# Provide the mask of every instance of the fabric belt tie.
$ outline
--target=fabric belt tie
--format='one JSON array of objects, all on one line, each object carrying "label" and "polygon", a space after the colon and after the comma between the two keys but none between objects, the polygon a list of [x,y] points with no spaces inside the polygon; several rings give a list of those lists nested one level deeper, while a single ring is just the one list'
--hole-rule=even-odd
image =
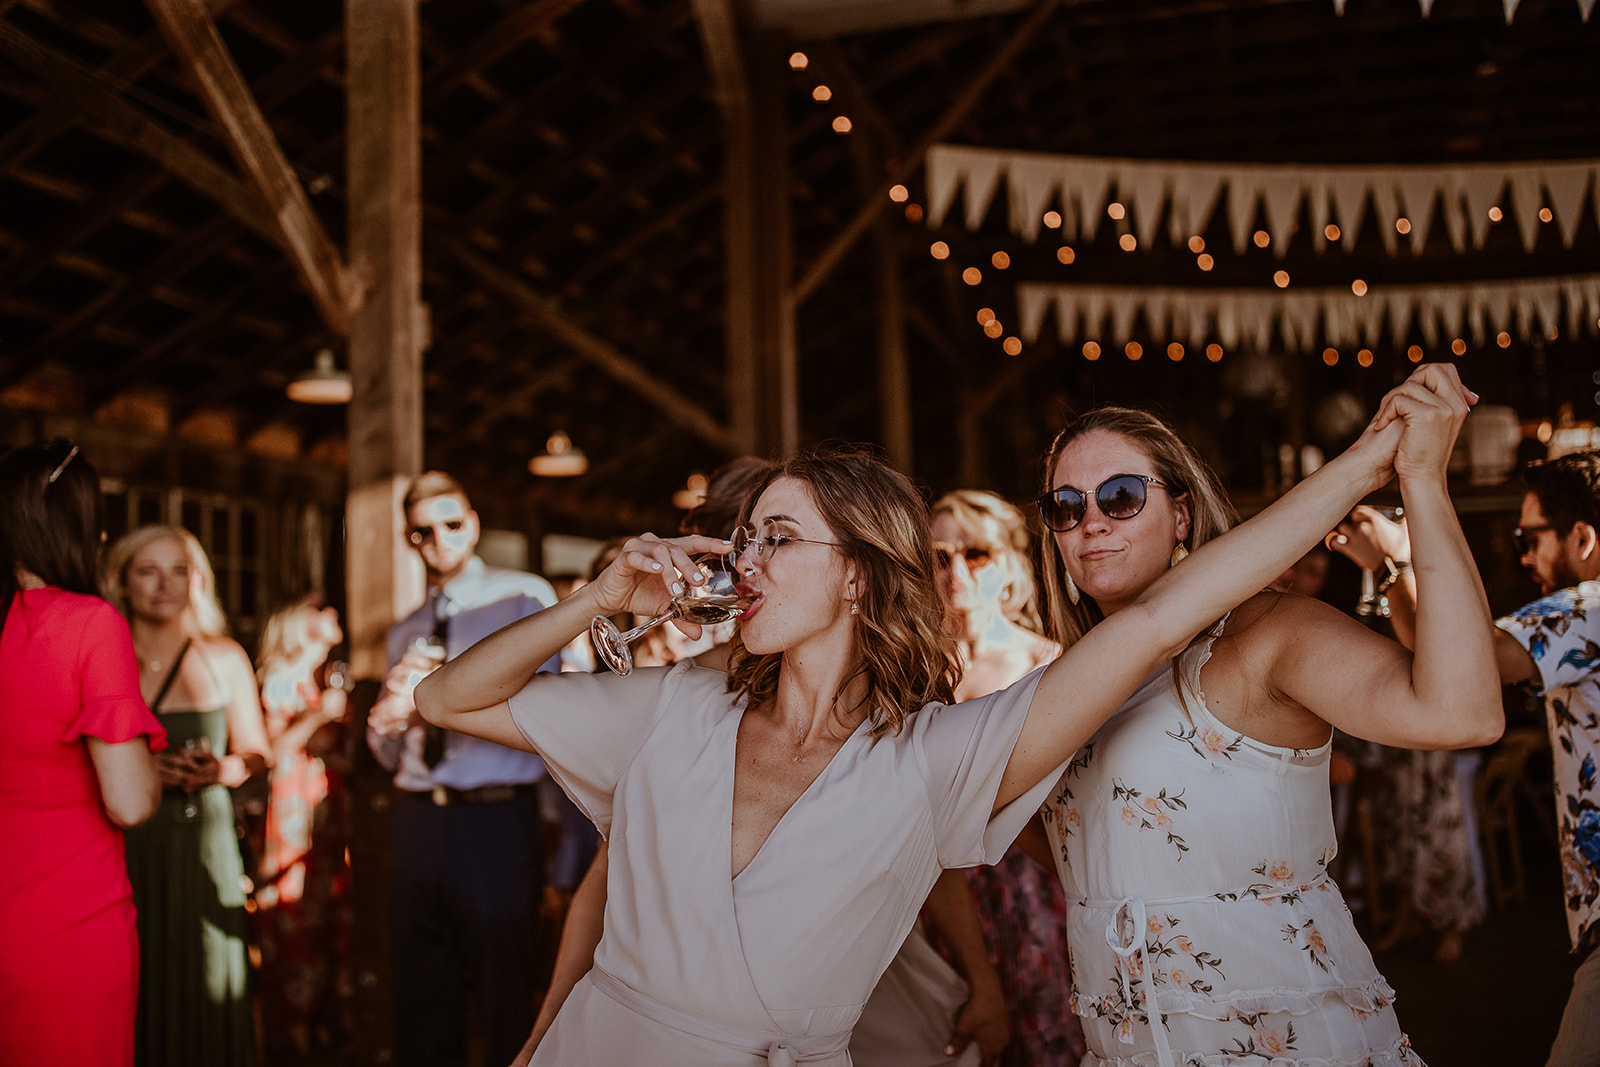
[{"label": "fabric belt tie", "polygon": [[[1136,961],[1145,983],[1144,1007],[1160,1067],[1176,1067],[1159,1007],[1158,998],[1145,966],[1145,935],[1148,925],[1145,903],[1141,899],[1129,896],[1117,903],[1107,924],[1105,936],[1108,945],[1122,961],[1119,972],[1125,1006],[1131,1011],[1139,1007],[1132,990],[1130,976]],[[1131,932],[1123,933],[1131,924]]]},{"label": "fabric belt tie", "polygon": [[783,1035],[776,1037],[770,1032],[716,1021],[659,1003],[596,966],[589,971],[589,979],[598,990],[634,1012],[658,1024],[755,1056],[765,1057],[769,1067],[795,1067],[800,1064],[825,1060],[843,1053],[848,1046],[851,1030],[825,1035]]}]

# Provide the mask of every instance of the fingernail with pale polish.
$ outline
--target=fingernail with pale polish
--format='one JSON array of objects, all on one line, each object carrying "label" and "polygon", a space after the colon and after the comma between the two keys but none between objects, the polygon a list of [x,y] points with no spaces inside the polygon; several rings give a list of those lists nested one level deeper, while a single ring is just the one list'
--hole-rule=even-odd
[{"label": "fingernail with pale polish", "polygon": [[651,570],[659,572],[662,568],[661,563],[657,562],[651,562]]},{"label": "fingernail with pale polish", "polygon": [[671,586],[671,591],[673,595],[680,595],[683,591],[681,583],[674,582]]}]

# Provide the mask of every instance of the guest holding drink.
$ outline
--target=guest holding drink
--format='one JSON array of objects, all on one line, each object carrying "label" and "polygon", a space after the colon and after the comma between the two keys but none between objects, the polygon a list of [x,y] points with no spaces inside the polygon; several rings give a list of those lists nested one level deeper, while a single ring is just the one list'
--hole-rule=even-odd
[{"label": "guest holding drink", "polygon": [[315,1046],[330,1047],[343,1038],[335,989],[337,970],[348,957],[350,930],[348,907],[350,870],[345,858],[347,835],[345,780],[348,764],[341,725],[345,716],[348,666],[328,663],[329,652],[344,640],[336,609],[304,601],[273,613],[263,629],[256,668],[274,761],[261,862],[255,878],[256,926],[261,951],[260,994],[264,1043],[269,1061],[279,1054],[305,1057]]},{"label": "guest holding drink", "polygon": [[[1049,793],[1069,760],[1154,668],[1183,648],[1197,631],[1276,577],[1359,499],[1386,481],[1407,424],[1393,395],[1359,441],[1256,518],[1197,553],[1197,565],[1176,571],[1056,659],[991,696],[956,705],[954,643],[944,632],[924,502],[904,477],[862,453],[814,450],[789,457],[757,488],[734,544],[703,536],[632,538],[613,566],[571,598],[492,634],[420,682],[414,697],[426,721],[542,754],[553,775],[610,839],[607,913],[594,967],[576,986],[532,1058],[535,1065],[663,1062],[750,1067],[762,1063],[848,1065],[850,1032],[874,984],[901,945],[941,870],[994,862]],[[541,665],[600,613],[658,614],[710,580],[693,557],[733,551],[746,597],[727,674],[683,665],[602,676],[538,673]]]},{"label": "guest holding drink", "polygon": [[125,868],[122,827],[134,826],[152,815],[160,799],[160,785],[151,751],[165,747],[165,733],[140,696],[135,658],[127,624],[96,593],[96,563],[103,532],[99,479],[76,445],[61,441],[13,449],[0,460],[0,648],[0,838],[7,852],[0,869],[0,1063],[32,1067],[129,1066],[133,1061],[135,1009],[139,968],[133,897]]},{"label": "guest holding drink", "polygon": [[209,562],[194,535],[176,526],[145,526],[132,531],[113,544],[106,561],[106,591],[130,618],[143,695],[182,752],[161,754],[157,767],[165,788],[160,811],[145,826],[127,832],[128,870],[139,914],[141,973],[136,1063],[153,1067],[247,1067],[254,1062],[256,1045],[248,989],[248,918],[244,906],[243,871],[229,790],[266,774],[270,750],[253,671],[245,651],[227,636]]}]

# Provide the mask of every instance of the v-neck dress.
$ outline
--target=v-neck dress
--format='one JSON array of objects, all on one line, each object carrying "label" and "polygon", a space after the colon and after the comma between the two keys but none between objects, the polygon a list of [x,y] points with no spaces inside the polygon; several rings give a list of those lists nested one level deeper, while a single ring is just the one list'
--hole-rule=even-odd
[{"label": "v-neck dress", "polygon": [[874,738],[863,723],[775,826],[764,845],[737,877],[730,878],[732,809],[737,735],[745,698],[727,693],[725,673],[682,665],[613,675],[541,675],[510,700],[511,715],[562,787],[610,840],[610,868],[604,930],[591,971],[572,993],[534,1057],[534,1064],[698,1064],[710,1067],[805,1063],[847,1066],[850,1030],[875,984],[902,944],[941,869],[996,861],[1049,793],[1054,774],[990,819],[995,797],[1043,667],[999,693],[961,704],[924,706],[894,737]]}]

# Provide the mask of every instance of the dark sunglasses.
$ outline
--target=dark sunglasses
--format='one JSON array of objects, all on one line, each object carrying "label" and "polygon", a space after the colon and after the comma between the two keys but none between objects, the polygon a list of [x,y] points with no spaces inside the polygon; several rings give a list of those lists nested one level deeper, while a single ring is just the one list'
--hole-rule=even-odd
[{"label": "dark sunglasses", "polygon": [[1537,543],[1538,535],[1547,531],[1552,531],[1556,529],[1555,524],[1546,523],[1528,527],[1519,527],[1513,530],[1514,541],[1520,555],[1526,555],[1532,551]]},{"label": "dark sunglasses", "polygon": [[419,546],[438,535],[441,530],[452,534],[460,532],[464,528],[465,522],[464,518],[454,520],[447,520],[440,524],[412,526],[408,532],[408,541],[414,546]]},{"label": "dark sunglasses", "polygon": [[[1109,518],[1120,520],[1132,519],[1142,511],[1147,501],[1147,485],[1165,485],[1151,476],[1124,474],[1110,477],[1094,489],[1094,498],[1101,512]],[[1087,496],[1083,491],[1069,486],[1062,486],[1040,496],[1035,503],[1046,527],[1058,532],[1070,531],[1080,524],[1087,512]]]},{"label": "dark sunglasses", "polygon": [[936,566],[940,569],[949,569],[955,558],[962,558],[969,572],[975,571],[987,565],[994,557],[994,550],[987,546],[972,545],[961,548],[952,545],[936,544],[933,548]]}]

